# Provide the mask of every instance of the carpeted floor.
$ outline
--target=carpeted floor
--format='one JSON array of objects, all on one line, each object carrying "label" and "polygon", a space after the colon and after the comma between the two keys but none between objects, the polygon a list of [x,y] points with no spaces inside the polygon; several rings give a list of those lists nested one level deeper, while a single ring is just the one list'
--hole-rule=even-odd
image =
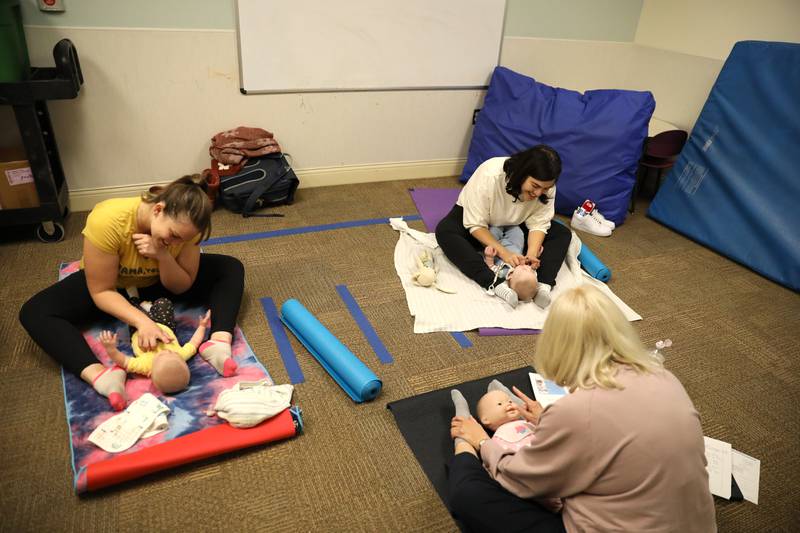
[{"label": "carpeted floor", "polygon": [[[295,398],[305,413],[306,434],[290,441],[184,467],[79,499],[73,494],[68,436],[58,367],[26,336],[16,318],[22,301],[54,281],[58,262],[80,257],[84,213],[75,213],[66,221],[67,238],[59,244],[41,244],[22,232],[4,228],[0,243],[0,417],[5,426],[0,436],[0,531],[213,531],[453,531],[456,527],[401,437],[385,404],[394,400],[532,363],[535,336],[483,337],[467,333],[474,347],[462,349],[447,332],[414,336],[405,298],[391,262],[397,235],[387,224],[219,245],[207,249],[240,257],[246,267],[246,293],[239,321],[254,350],[278,383],[289,380],[257,299],[269,295],[278,303],[296,297],[383,379],[384,389],[376,401],[356,406],[293,338],[306,382],[297,386]],[[645,318],[635,325],[647,344],[670,337],[675,345],[666,353],[666,366],[681,379],[701,414],[705,433],[761,460],[760,504],[716,502],[720,532],[797,531],[800,526],[800,506],[794,489],[800,481],[800,418],[796,407],[800,401],[800,296],[647,219],[645,202],[609,239],[580,235],[612,269],[611,288]],[[280,208],[286,218],[246,219],[221,211],[214,215],[214,236],[417,213],[407,191],[408,187],[455,187],[454,178],[301,189],[295,206]],[[381,365],[335,291],[336,284],[346,284],[394,358],[394,364]]]}]

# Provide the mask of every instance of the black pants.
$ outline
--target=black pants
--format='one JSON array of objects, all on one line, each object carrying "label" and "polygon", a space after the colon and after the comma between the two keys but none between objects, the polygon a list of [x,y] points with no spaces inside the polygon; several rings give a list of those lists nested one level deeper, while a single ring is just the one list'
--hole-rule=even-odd
[{"label": "black pants", "polygon": [[468,453],[461,453],[453,456],[450,462],[448,485],[449,500],[448,505],[452,515],[464,525],[467,531],[482,532],[505,532],[565,533],[561,515],[550,512],[534,501],[520,498],[512,494],[491,478],[479,459]]},{"label": "black pants", "polygon": [[[484,288],[489,288],[494,279],[494,274],[486,264],[481,254],[477,253],[483,251],[484,245],[471,235],[469,231],[463,226],[463,208],[456,204],[448,215],[437,224],[436,233],[437,242],[446,256],[461,272]],[[543,251],[540,257],[540,265],[537,270],[538,282],[554,286],[557,275],[566,256],[571,240],[571,231],[563,225],[554,221],[545,237],[543,244]],[[521,223],[522,230],[527,235],[529,230]],[[527,237],[523,253],[527,252]]]},{"label": "black pants", "polygon": [[[149,310],[145,310],[141,305],[143,300],[134,297],[129,300],[132,304],[140,310],[154,322],[165,325],[174,332],[178,326],[175,317],[175,311],[173,302],[169,299],[164,297],[159,298],[153,302],[151,302],[151,306]],[[129,326],[129,332],[132,337],[136,330],[133,326]]]},{"label": "black pants", "polygon": [[[99,362],[81,335],[82,328],[96,321],[114,320],[111,316],[98,309],[92,299],[87,286],[85,272],[81,270],[36,294],[25,303],[20,310],[20,321],[31,337],[45,352],[77,377],[87,366]],[[233,333],[243,293],[244,279],[244,268],[239,260],[229,256],[213,254],[201,254],[198,273],[194,283],[187,292],[177,295],[171,293],[159,283],[139,290],[141,299],[153,301],[160,297],[166,297],[176,302],[184,302],[191,305],[209,306],[212,314],[212,330]]]}]

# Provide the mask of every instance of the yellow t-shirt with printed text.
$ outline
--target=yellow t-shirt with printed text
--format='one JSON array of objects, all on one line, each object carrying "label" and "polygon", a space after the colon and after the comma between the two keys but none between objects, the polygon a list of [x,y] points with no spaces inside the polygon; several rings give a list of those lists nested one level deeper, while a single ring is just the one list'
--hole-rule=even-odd
[{"label": "yellow t-shirt with printed text", "polygon": [[[174,351],[186,361],[196,354],[197,347],[191,343],[187,343],[182,346],[175,340],[169,343],[165,343],[158,341],[156,348],[149,351],[145,351],[140,348],[138,342],[138,331],[133,333],[131,340],[131,344],[135,357],[128,359],[127,366],[127,372],[150,376],[152,369],[155,356],[160,352],[164,350]],[[174,339],[177,339],[173,331],[165,325],[157,323],[158,327]]]},{"label": "yellow t-shirt with printed text", "polygon": [[[106,253],[117,255],[119,259],[118,277],[116,284],[118,288],[135,287],[139,288],[153,285],[159,281],[159,266],[156,260],[142,256],[137,250],[132,237],[136,231],[136,213],[143,199],[139,197],[106,200],[97,204],[89,215],[82,233],[94,246]],[[169,253],[172,257],[177,257],[186,243],[178,243],[168,247]],[[199,234],[191,243],[196,244],[199,240]],[[79,267],[84,268],[84,261],[82,257]]]}]

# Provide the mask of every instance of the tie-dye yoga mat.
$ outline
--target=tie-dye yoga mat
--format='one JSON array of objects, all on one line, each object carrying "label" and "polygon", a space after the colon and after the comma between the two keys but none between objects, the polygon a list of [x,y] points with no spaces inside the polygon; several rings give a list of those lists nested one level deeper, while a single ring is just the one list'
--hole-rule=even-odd
[{"label": "tie-dye yoga mat", "polygon": [[[88,441],[88,437],[97,426],[117,413],[113,412],[106,398],[98,394],[85,382],[62,369],[62,376],[71,443],[75,490],[79,493],[96,490],[162,470],[236,450],[292,437],[301,432],[302,422],[299,408],[293,407],[250,429],[236,429],[217,416],[207,416],[205,412],[213,406],[219,393],[241,381],[272,380],[264,366],[256,358],[238,326],[233,335],[232,354],[238,366],[237,375],[227,378],[220,376],[211,365],[197,355],[188,361],[191,377],[189,388],[175,395],[164,395],[154,388],[149,378],[129,374],[126,386],[128,402],[133,402],[146,392],[150,392],[171,409],[168,416],[169,430],[139,441],[126,451],[115,454],[106,452]],[[83,335],[100,362],[108,366],[112,364],[97,339],[102,329],[117,331],[119,339],[119,351],[132,356],[129,329],[123,322],[112,319],[104,323],[93,324]],[[176,308],[177,336],[181,344],[188,341],[196,329],[200,317],[206,310],[199,308],[190,308],[177,304]],[[59,280],[78,270],[78,262],[61,264]]]}]

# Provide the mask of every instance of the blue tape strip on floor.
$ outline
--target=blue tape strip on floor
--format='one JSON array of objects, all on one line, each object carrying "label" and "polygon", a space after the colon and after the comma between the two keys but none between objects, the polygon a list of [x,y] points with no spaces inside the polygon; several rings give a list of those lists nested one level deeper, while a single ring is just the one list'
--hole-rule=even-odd
[{"label": "blue tape strip on floor", "polygon": [[[324,231],[372,225],[389,224],[389,218],[375,218],[342,222],[322,225],[282,229],[263,232],[234,235],[209,239],[202,243],[203,246],[211,246],[253,240],[263,239],[291,235]],[[408,221],[421,220],[421,215],[403,215],[403,220]]]},{"label": "blue tape strip on floor", "polygon": [[304,382],[304,376],[297,360],[295,354],[280,318],[277,308],[272,298],[266,297],[260,299],[261,304],[276,343],[284,365],[289,376],[291,383],[295,384]]},{"label": "blue tape strip on floor", "polygon": [[451,335],[462,348],[469,348],[473,346],[473,345],[463,332],[451,332]]},{"label": "blue tape strip on floor", "polygon": [[346,285],[337,285],[336,289],[345,304],[356,322],[364,334],[375,353],[383,364],[393,363],[393,359],[359,306],[348,289]]}]

